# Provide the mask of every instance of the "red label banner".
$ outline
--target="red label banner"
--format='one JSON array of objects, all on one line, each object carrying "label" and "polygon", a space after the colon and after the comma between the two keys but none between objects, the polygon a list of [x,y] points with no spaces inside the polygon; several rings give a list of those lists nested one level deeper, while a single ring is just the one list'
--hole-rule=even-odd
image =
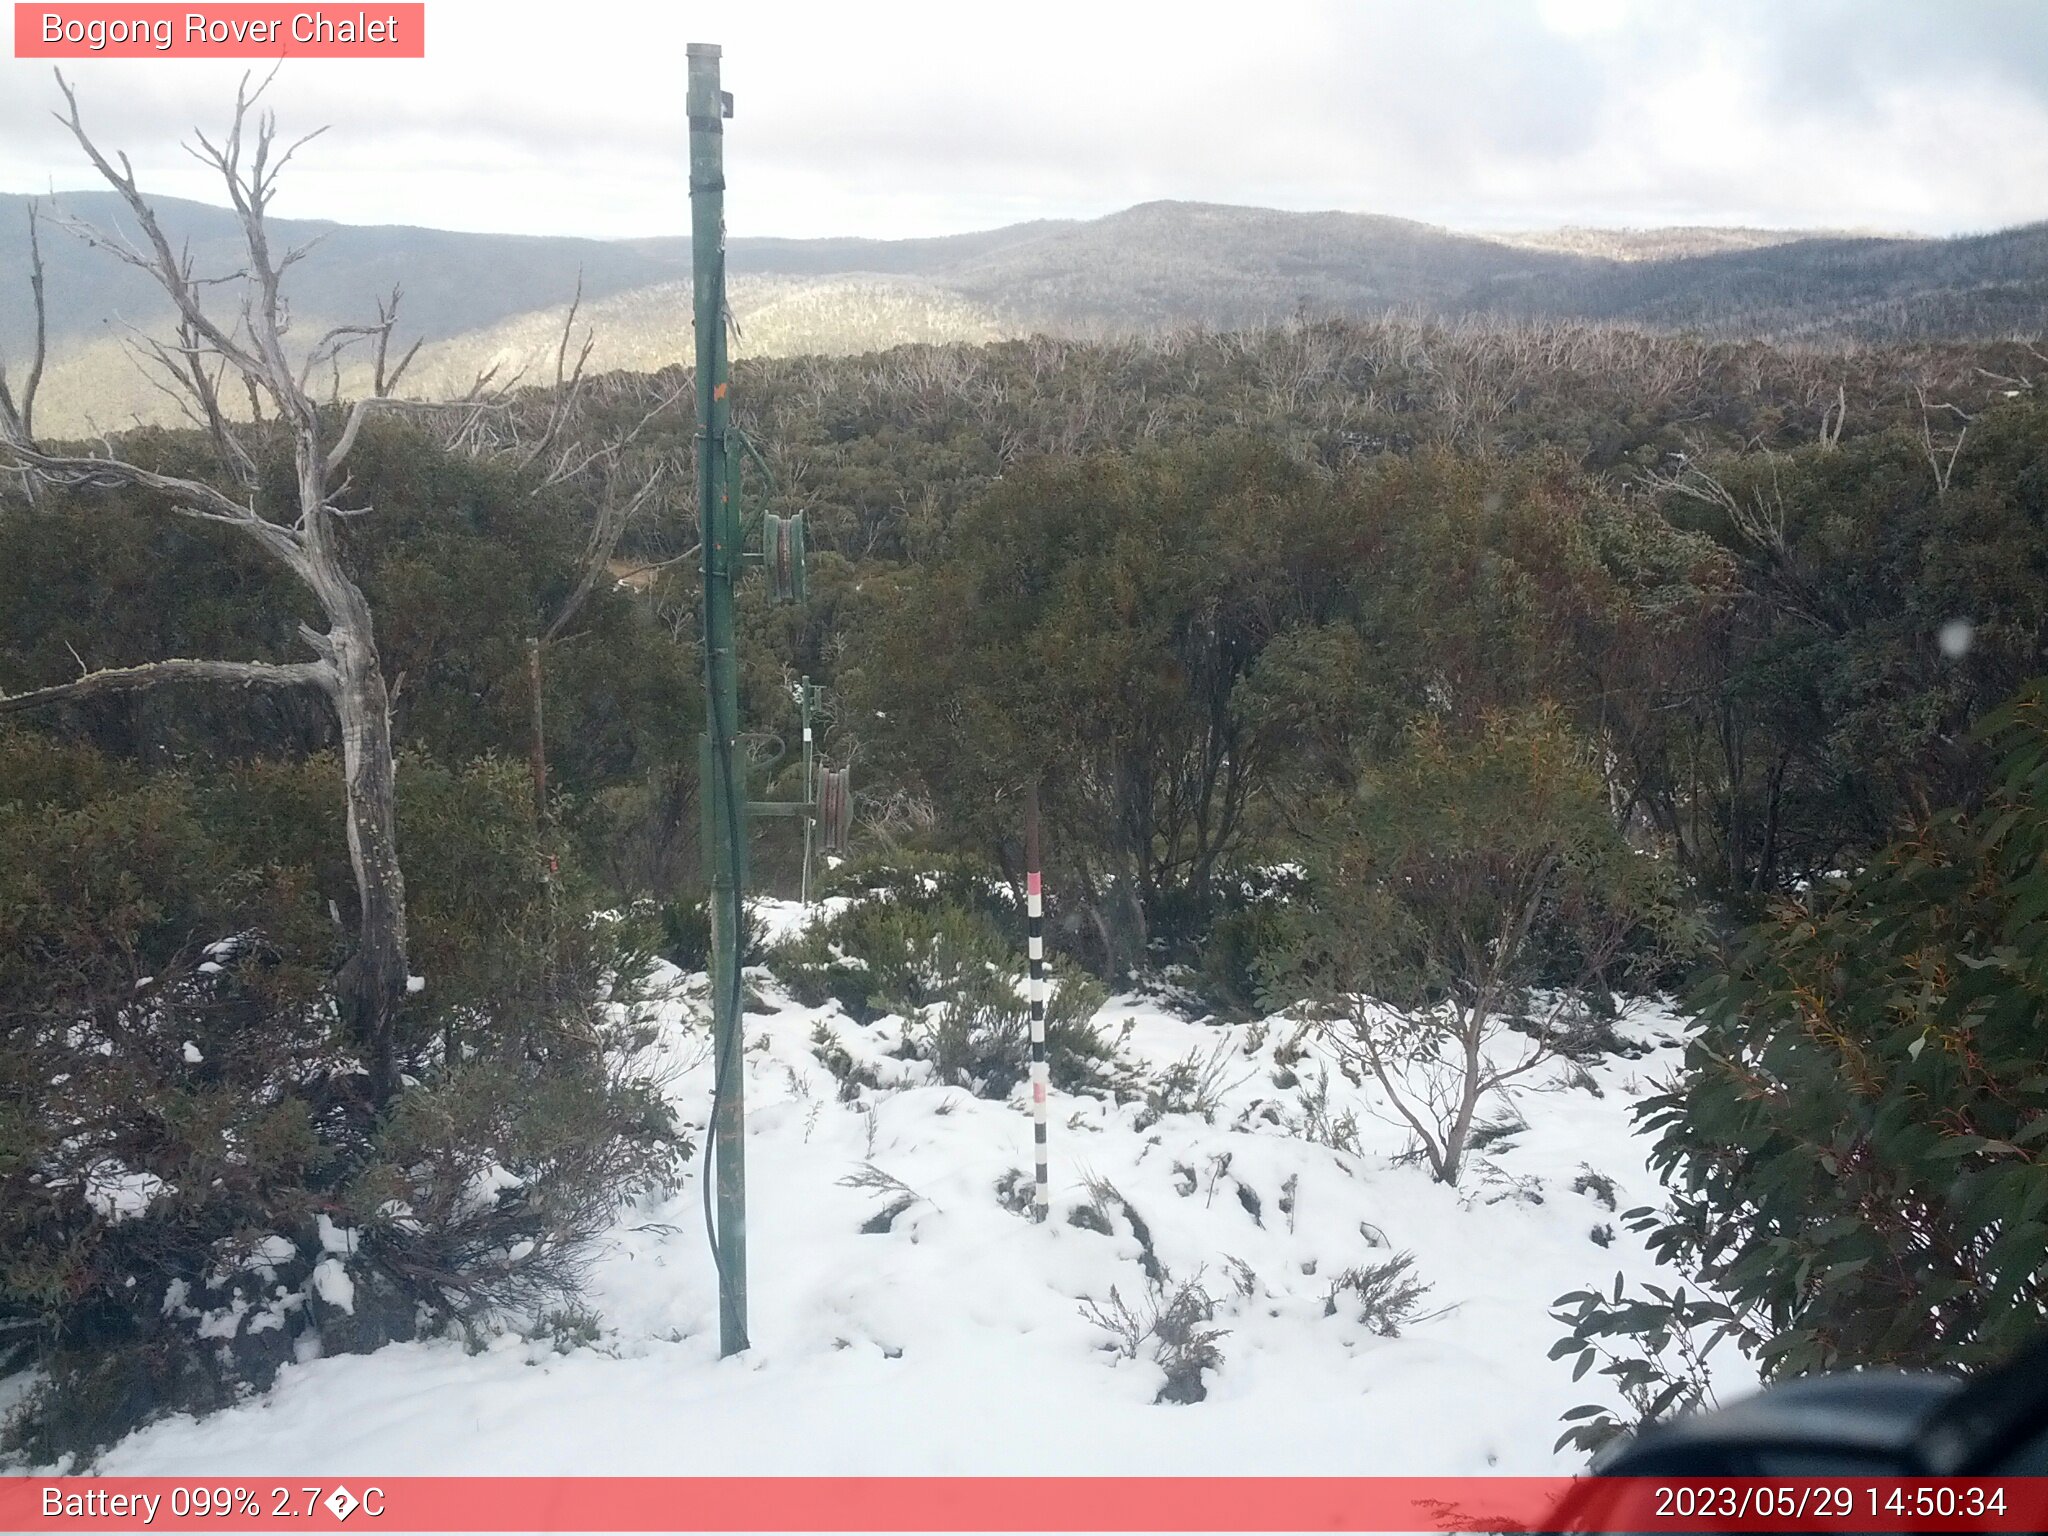
[{"label": "red label banner", "polygon": [[0,1530],[16,1532],[116,1530],[250,1532],[318,1529],[380,1532],[620,1531],[1191,1532],[1530,1530],[1605,1532],[1906,1532],[2048,1530],[2048,1479],[1748,1478],[893,1478],[889,1477],[575,1478],[287,1477],[269,1475],[231,1478],[0,1478]]},{"label": "red label banner", "polygon": [[362,5],[198,4],[35,4],[14,4],[14,51],[17,58],[163,58],[282,57],[425,58],[425,5],[422,1]]}]

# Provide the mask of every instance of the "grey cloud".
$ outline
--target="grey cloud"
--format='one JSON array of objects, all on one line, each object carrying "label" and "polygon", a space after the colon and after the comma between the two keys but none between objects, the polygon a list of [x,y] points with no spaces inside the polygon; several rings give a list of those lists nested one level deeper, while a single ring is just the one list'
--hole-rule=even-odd
[{"label": "grey cloud", "polygon": [[[1352,208],[1481,225],[1638,221],[1895,222],[1903,213],[1930,227],[1976,227],[2048,211],[2003,166],[2033,164],[2020,141],[1978,146],[1964,163],[1939,123],[1902,120],[1897,101],[1906,87],[1937,116],[1994,88],[2035,104],[2048,132],[2048,7],[2032,0],[1976,0],[1968,5],[1802,0],[1638,1],[1616,28],[1560,29],[1539,4],[1272,0],[1256,8],[1056,1],[1004,9],[960,5],[748,7],[722,19],[739,116],[731,126],[735,215],[763,233],[929,233],[987,222],[997,211],[1013,217],[1087,216],[1131,201],[1167,197]],[[592,16],[636,16],[640,47],[607,47],[625,25],[589,29],[557,49],[557,35],[531,23],[485,25],[516,8],[440,4],[441,37],[452,41],[424,66],[287,65],[275,99],[287,128],[334,124],[291,191],[293,214],[623,234],[683,228],[680,44],[702,16],[682,9],[585,0]],[[200,184],[181,163],[174,141],[223,117],[233,71],[197,64],[79,68],[89,111],[102,139],[190,196]],[[46,70],[0,60],[0,187],[83,183],[82,161],[44,112],[53,97]],[[1735,104],[1713,104],[1697,127],[1644,128],[1645,103],[1691,78],[1700,59],[1725,57],[1747,93]],[[1740,125],[1770,149],[1739,165],[1716,151],[1712,111],[1749,114]],[[1793,146],[1838,149],[1830,181],[1797,164]]]},{"label": "grey cloud", "polygon": [[1815,0],[1799,5],[1770,4],[1765,0],[1742,0],[1728,13],[1757,44],[1774,104],[1794,112],[1840,109],[1866,114],[1878,109],[1886,92],[1901,85],[1930,84],[1965,92],[1991,84],[2014,89],[2048,105],[2048,8],[2034,0],[1967,0],[1963,3],[1871,5],[1845,0]]}]

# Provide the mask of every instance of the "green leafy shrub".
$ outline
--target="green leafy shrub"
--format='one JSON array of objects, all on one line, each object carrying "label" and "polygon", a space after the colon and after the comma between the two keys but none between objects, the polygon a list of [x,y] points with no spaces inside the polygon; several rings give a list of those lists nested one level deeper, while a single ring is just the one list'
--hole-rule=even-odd
[{"label": "green leafy shrub", "polygon": [[566,1033],[562,1048],[585,1058],[582,1071],[566,1070],[562,1061],[473,1060],[431,1084],[408,1091],[372,1140],[368,1163],[343,1190],[341,1204],[356,1217],[362,1271],[386,1279],[404,1303],[424,1302],[440,1315],[466,1321],[497,1311],[535,1312],[549,1304],[568,1305],[577,1296],[584,1245],[603,1231],[623,1199],[673,1181],[688,1147],[658,1086],[634,1070],[634,1041],[600,1029],[596,1034]]},{"label": "green leafy shrub", "polygon": [[1611,1295],[1591,1290],[1570,1293],[1554,1301],[1551,1317],[1569,1330],[1552,1345],[1549,1358],[1574,1357],[1573,1380],[1579,1380],[1596,1367],[1623,1402],[1621,1410],[1599,1403],[1578,1405],[1561,1416],[1567,1426],[1553,1449],[1575,1448],[1592,1454],[1623,1433],[1717,1403],[1706,1358],[1730,1336],[1752,1343],[1735,1311],[1726,1304],[1685,1290],[1646,1285],[1642,1296],[1628,1297],[1622,1276],[1617,1274]]},{"label": "green leafy shrub", "polygon": [[[893,1013],[904,1018],[909,1049],[932,1063],[938,1079],[1000,1098],[1029,1074],[1029,1011],[1024,985],[1022,948],[983,912],[936,898],[920,906],[871,895],[776,949],[771,962],[779,978],[808,1007],[832,997],[859,1023]],[[1114,1049],[1090,1023],[1104,998],[1099,984],[1057,959],[1048,964],[1047,1049],[1050,1077],[1059,1087],[1104,1086],[1111,1080]]]},{"label": "green leafy shrub", "polygon": [[848,860],[830,872],[819,884],[819,896],[884,899],[901,907],[924,910],[945,906],[975,911],[992,922],[1005,939],[1022,948],[1026,933],[1024,913],[1014,889],[983,860],[968,854],[922,851],[912,854],[884,853]]},{"label": "green leafy shrub", "polygon": [[1087,1299],[1081,1304],[1081,1316],[1110,1336],[1107,1346],[1125,1359],[1137,1359],[1146,1345],[1165,1377],[1153,1402],[1189,1404],[1206,1400],[1207,1388],[1203,1375],[1220,1369],[1223,1362],[1220,1342],[1230,1331],[1212,1326],[1216,1303],[1200,1282],[1200,1274],[1175,1286],[1163,1273],[1148,1278],[1147,1293],[1135,1310],[1112,1285],[1106,1304]]},{"label": "green leafy shrub", "polygon": [[[712,937],[708,897],[700,896],[664,903],[660,909],[660,956],[687,973],[708,972],[712,957]],[[746,915],[740,958],[743,967],[763,963],[768,956],[765,925],[750,911]]]},{"label": "green leafy shrub", "polygon": [[1248,881],[1237,881],[1220,900],[1221,909],[1209,926],[1201,944],[1199,970],[1203,990],[1214,1006],[1240,1016],[1254,1014],[1264,1003],[1265,985],[1260,970],[1261,959],[1281,946],[1286,940],[1288,904],[1302,896],[1303,878],[1290,872],[1256,886]]},{"label": "green leafy shrub", "polygon": [[[979,976],[963,977],[946,995],[924,1009],[908,1033],[914,1048],[932,1064],[939,1079],[1000,1099],[1028,1077],[1030,1068],[1029,1008],[1015,972],[991,971]],[[1098,982],[1075,969],[1055,967],[1044,1015],[1048,1076],[1054,1088],[1108,1090],[1120,1079],[1114,1068],[1114,1047],[1091,1023],[1105,996]]]},{"label": "green leafy shrub", "polygon": [[47,1378],[7,1426],[7,1444],[40,1462],[90,1453],[157,1411],[218,1407],[304,1351],[361,1349],[493,1306],[522,1307],[573,1286],[575,1249],[628,1192],[671,1176],[686,1146],[636,1057],[649,1038],[630,1004],[645,945],[630,923],[592,923],[587,890],[540,840],[519,768],[487,760],[462,769],[407,759],[400,825],[413,905],[413,959],[424,979],[402,1022],[404,1093],[380,1120],[329,990],[354,895],[334,808],[333,760],[250,761],[208,774],[150,773],[33,735],[0,734],[0,1073],[0,1372],[40,1365]]},{"label": "green leafy shrub", "polygon": [[1220,1035],[1206,1053],[1193,1046],[1185,1056],[1150,1075],[1144,1086],[1145,1107],[1136,1121],[1136,1129],[1145,1130],[1166,1114],[1195,1114],[1210,1123],[1228,1096],[1256,1075],[1256,1068],[1245,1066],[1227,1035]]},{"label": "green leafy shrub", "polygon": [[[1023,947],[1021,939],[1011,942],[985,914],[920,892],[916,876],[870,892],[822,923],[815,923],[776,950],[772,962],[777,974],[808,1007],[836,998],[851,1016],[865,1023],[888,1012],[908,1015],[954,990],[968,970],[1014,964]],[[907,883],[913,899],[897,899]]]},{"label": "green leafy shrub", "polygon": [[[2002,753],[1997,789],[1981,809],[1934,814],[1855,873],[1779,906],[1700,993],[1701,1029],[1688,1047],[1682,1080],[1638,1109],[1641,1128],[1658,1136],[1650,1159],[1672,1192],[1669,1210],[1636,1209],[1622,1216],[1659,1257],[1697,1277],[1711,1300],[1576,1293],[1558,1302],[1582,1374],[1599,1351],[1639,1417],[1697,1398],[1701,1375],[1686,1358],[1691,1327],[1737,1338],[1769,1379],[1846,1366],[1981,1368],[2036,1338],[2048,1306],[2048,1075],[2043,1069],[2041,1020],[2048,1011],[2048,685],[2034,682],[1986,721],[1985,736]],[[1588,1404],[1579,1444],[1615,1430],[1613,1414]]]},{"label": "green leafy shrub", "polygon": [[2005,751],[1999,787],[1984,810],[1939,814],[1886,850],[1862,872],[1779,912],[1753,932],[1729,971],[1702,992],[1703,1030],[1689,1048],[1682,1086],[1643,1105],[1642,1126],[1659,1134],[1654,1160],[1674,1190],[1673,1217],[1652,1236],[1653,1249],[1690,1267],[1741,1310],[1761,1337],[1766,1372],[1792,1375],[1845,1363],[1971,1366],[1999,1358],[2037,1331],[2048,1301],[2048,1177],[2037,1153],[2048,1133],[2048,1076],[2043,1073],[2040,1022],[2048,1006],[2048,705],[2038,682],[1991,718],[1987,735]]},{"label": "green leafy shrub", "polygon": [[1422,1301],[1434,1287],[1413,1274],[1414,1254],[1404,1251],[1385,1261],[1349,1267],[1332,1278],[1325,1296],[1324,1316],[1335,1316],[1339,1310],[1339,1298],[1349,1296],[1344,1309],[1356,1308],[1356,1320],[1381,1337],[1398,1337],[1401,1329],[1417,1319]]}]

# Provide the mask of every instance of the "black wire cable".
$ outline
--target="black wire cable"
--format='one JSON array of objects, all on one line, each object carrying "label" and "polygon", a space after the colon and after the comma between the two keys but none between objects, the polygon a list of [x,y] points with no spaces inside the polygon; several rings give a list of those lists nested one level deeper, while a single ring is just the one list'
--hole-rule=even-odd
[{"label": "black wire cable", "polygon": [[[733,1062],[744,1049],[741,1005],[744,996],[743,967],[744,909],[737,868],[742,848],[743,831],[732,774],[731,754],[724,744],[737,738],[737,721],[721,718],[726,705],[721,689],[713,686],[710,693],[713,771],[721,781],[730,855],[734,862],[728,930],[733,948],[732,981],[727,1010],[720,1010],[717,989],[715,941],[713,947],[713,1037],[716,1056],[711,1110],[702,1165],[702,1198],[707,1238],[719,1279],[721,1306],[737,1309],[737,1287],[716,1220],[714,1201],[719,1118],[731,1087]],[[728,1010],[733,1025],[730,1038],[721,1046],[716,1037],[720,1012]],[[707,588],[705,607],[705,642],[707,662],[711,655],[710,594]],[[725,313],[723,260],[717,275],[719,314]],[[703,530],[707,565],[716,546],[712,529]],[[710,451],[711,433],[707,423],[702,451]],[[722,442],[718,469],[726,469]],[[731,582],[732,576],[729,568],[717,578]],[[707,917],[711,916],[711,901],[707,898]]]},{"label": "black wire cable", "polygon": [[[718,1124],[730,1088],[733,1063],[744,1048],[740,1004],[743,998],[741,952],[743,903],[737,880],[733,881],[730,926],[735,951],[729,1005],[733,1026],[730,1038],[720,1047],[716,1037],[718,1015],[715,975],[713,1025],[716,1056],[711,1112],[702,1167],[702,1197],[707,1237],[718,1275],[722,1302],[728,1306],[737,1306],[737,1288],[718,1228],[714,1205]],[[718,749],[719,737],[714,736],[715,771],[724,778],[729,847],[739,850],[740,823],[732,793],[729,755]],[[715,699],[714,709],[723,705]]]},{"label": "black wire cable", "polygon": [[[743,900],[736,877],[731,891],[730,931],[734,950],[729,1008],[734,1027],[722,1049],[716,1040],[718,1009],[714,990],[714,1047],[718,1058],[714,1073],[711,1117],[703,1166],[703,1199],[707,1236],[719,1277],[721,1298],[727,1306],[737,1306],[737,1288],[718,1228],[714,1208],[714,1194],[718,1123],[731,1083],[731,1069],[744,1048],[740,1007],[744,992],[741,960]],[[729,845],[736,855],[740,847],[740,820],[732,787],[730,757],[719,745],[724,736],[714,736],[714,771],[723,777]],[[722,701],[714,698],[714,710],[724,707]]]}]

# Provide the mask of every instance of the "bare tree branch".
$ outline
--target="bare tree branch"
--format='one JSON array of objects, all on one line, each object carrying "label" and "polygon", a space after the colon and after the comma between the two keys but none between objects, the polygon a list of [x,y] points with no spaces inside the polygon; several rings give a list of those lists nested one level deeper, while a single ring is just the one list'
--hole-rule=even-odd
[{"label": "bare tree branch", "polygon": [[100,489],[130,487],[152,490],[166,495],[179,515],[240,527],[254,536],[296,572],[304,573],[304,552],[292,532],[262,517],[251,504],[239,503],[206,482],[158,473],[113,457],[52,455],[10,438],[3,443],[11,455],[47,483],[69,487]]},{"label": "bare tree branch", "polygon": [[[175,254],[154,213],[140,193],[125,153],[117,170],[91,140],[82,123],[74,89],[57,70],[56,78],[68,110],[58,115],[105,180],[119,193],[139,224],[155,256],[153,260],[124,241],[113,240],[79,221],[65,220],[66,226],[92,244],[111,250],[153,277],[192,328],[247,375],[270,382],[264,362],[240,345],[205,313],[186,267]],[[239,138],[240,123],[248,105],[238,91],[235,138]]]},{"label": "bare tree branch", "polygon": [[663,482],[665,466],[657,465],[654,471],[625,504],[607,497],[592,528],[577,586],[540,638],[542,644],[553,640],[564,628],[586,600],[601,574],[608,570],[610,560],[622,535]]},{"label": "bare tree branch", "polygon": [[325,661],[283,664],[200,659],[173,658],[134,666],[96,670],[72,681],[11,695],[0,694],[0,716],[105,693],[142,689],[175,682],[215,682],[264,687],[315,687],[331,692],[337,681],[335,670]]},{"label": "bare tree branch", "polygon": [[[554,389],[550,399],[549,416],[541,434],[521,460],[521,468],[531,466],[547,451],[573,413],[581,392],[584,370],[594,346],[594,332],[587,329],[573,371],[567,370],[567,354],[581,301],[583,281],[579,270],[575,292],[565,320],[557,351]],[[548,478],[552,481],[570,477],[558,468],[558,472]]]},{"label": "bare tree branch", "polygon": [[39,204],[33,198],[26,204],[30,254],[30,283],[34,316],[34,338],[31,361],[18,406],[9,391],[4,366],[0,366],[0,414],[9,433],[32,443],[34,407],[45,363],[47,334],[45,274],[39,239]]},{"label": "bare tree branch", "polygon": [[[1915,381],[1914,392],[1921,411],[1923,451],[1934,476],[1938,497],[1945,497],[1950,486],[1955,465],[1965,441],[1972,418],[1967,412],[1950,402],[1929,403],[1924,387]],[[1953,441],[1945,447],[1937,443],[1932,426],[1933,412],[1949,411],[1962,422]]]},{"label": "bare tree branch", "polygon": [[1846,386],[1838,383],[1836,400],[1833,406],[1824,410],[1820,433],[1820,443],[1823,449],[1831,451],[1838,446],[1847,417]]},{"label": "bare tree branch", "polygon": [[416,338],[395,367],[387,370],[389,345],[402,299],[402,287],[394,285],[389,300],[379,302],[379,327],[374,359],[372,394],[381,397],[392,394],[422,345],[423,338]]}]

